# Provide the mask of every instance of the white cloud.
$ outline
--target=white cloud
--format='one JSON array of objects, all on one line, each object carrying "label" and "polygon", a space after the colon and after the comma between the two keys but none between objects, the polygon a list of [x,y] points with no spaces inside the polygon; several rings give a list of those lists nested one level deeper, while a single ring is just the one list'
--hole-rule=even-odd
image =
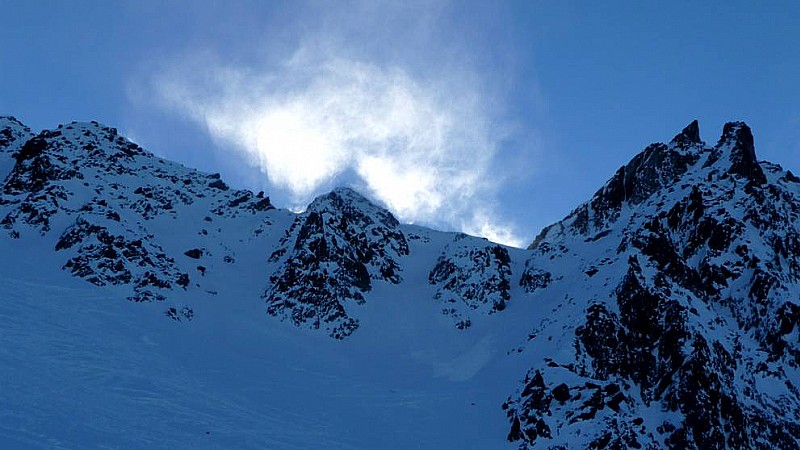
[{"label": "white cloud", "polygon": [[[467,83],[436,82],[423,85],[398,67],[382,68],[372,64],[337,58],[311,58],[306,51],[298,53],[280,68],[260,74],[216,64],[209,65],[207,59],[201,58],[181,64],[160,74],[155,81],[156,91],[163,103],[206,125],[212,136],[232,144],[249,155],[251,161],[265,172],[273,186],[288,190],[298,204],[308,203],[321,187],[349,170],[357,174],[370,193],[385,203],[402,221],[441,222],[505,243],[520,244],[510,230],[492,221],[487,207],[498,179],[488,171],[497,150],[486,105],[482,103],[473,86]],[[198,63],[203,65],[202,78],[190,75],[199,69]]]},{"label": "white cloud", "polygon": [[492,218],[488,210],[484,209],[477,209],[467,221],[463,222],[461,228],[464,233],[485,237],[491,241],[522,248],[526,243],[517,233],[513,226],[503,224]]},{"label": "white cloud", "polygon": [[420,80],[399,66],[378,65],[304,47],[280,66],[258,68],[229,66],[206,54],[168,65],[152,79],[156,96],[162,105],[179,112],[206,126],[212,137],[243,152],[266,174],[272,187],[288,191],[296,205],[304,205],[333,182],[342,182],[344,177],[356,175],[356,182],[385,204],[402,221],[444,225],[512,245],[522,244],[510,227],[501,225],[492,212],[493,195],[503,178],[491,169],[498,150],[498,125],[491,116],[492,107],[468,73],[453,73],[439,79]]}]

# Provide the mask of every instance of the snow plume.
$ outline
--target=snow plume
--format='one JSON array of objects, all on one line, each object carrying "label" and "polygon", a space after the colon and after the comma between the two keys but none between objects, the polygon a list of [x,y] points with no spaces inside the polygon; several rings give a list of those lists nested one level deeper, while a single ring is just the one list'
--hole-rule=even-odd
[{"label": "snow plume", "polygon": [[337,184],[348,184],[380,201],[401,220],[457,229],[511,245],[523,244],[510,228],[500,224],[491,206],[504,178],[494,170],[503,128],[492,116],[492,102],[481,94],[479,79],[471,71],[429,71],[424,78],[400,65],[385,64],[342,55],[348,53],[307,44],[277,64],[229,64],[208,53],[165,64],[152,80],[152,88],[160,105],[183,114],[203,125],[221,146],[238,149],[265,173],[272,187],[288,194],[295,207],[304,206],[315,196]]}]

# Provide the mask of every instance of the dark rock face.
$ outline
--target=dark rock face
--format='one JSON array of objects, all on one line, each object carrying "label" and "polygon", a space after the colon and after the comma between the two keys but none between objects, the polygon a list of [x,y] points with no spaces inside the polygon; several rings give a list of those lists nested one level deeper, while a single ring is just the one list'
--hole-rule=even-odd
[{"label": "dark rock face", "polygon": [[200,259],[203,255],[203,250],[195,248],[193,249],[188,250],[183,254],[190,258],[195,259]]},{"label": "dark rock face", "polygon": [[269,260],[280,265],[270,279],[270,286],[264,294],[270,315],[293,321],[294,325],[326,330],[333,337],[340,339],[350,335],[359,325],[358,320],[350,315],[345,306],[365,303],[364,293],[371,291],[373,279],[396,284],[401,282],[399,259],[409,253],[408,243],[396,220],[389,212],[374,205],[350,189],[339,189],[315,200],[305,213],[298,216]]},{"label": "dark rock face", "polygon": [[84,217],[79,217],[75,223],[62,234],[56,246],[56,252],[76,248],[76,254],[65,263],[63,268],[97,286],[128,284],[133,285],[134,291],[130,299],[134,301],[165,300],[165,296],[161,291],[172,287],[172,283],[179,282],[182,277],[175,265],[174,260],[166,255],[161,248],[145,239],[131,240],[131,236],[137,234],[132,230],[125,230],[119,234],[114,234],[105,226],[92,224]]},{"label": "dark rock face", "polygon": [[[0,180],[6,179],[15,162],[15,157],[20,151],[23,146],[27,142],[34,136],[30,129],[15,118],[10,116],[0,116]],[[1,203],[3,198],[0,198]]]},{"label": "dark rock face", "polygon": [[[641,424],[627,406],[629,400],[615,383],[596,383],[588,382],[572,386],[563,383],[551,388],[540,371],[533,371],[526,376],[519,401],[511,404],[507,403],[502,406],[513,423],[507,439],[512,442],[535,443],[553,439],[554,431],[549,423],[552,409],[567,409],[566,419],[572,424],[579,426],[584,423],[601,422],[604,430],[588,442],[585,448],[596,449],[658,448],[647,444],[641,437],[642,432]],[[555,445],[543,448],[575,448],[568,445],[562,446]],[[527,448],[525,443],[520,448]]]},{"label": "dark rock face", "polygon": [[525,291],[530,293],[539,290],[547,288],[553,280],[552,279],[552,274],[533,265],[532,260],[528,260],[524,271],[519,282],[520,286],[523,287]]},{"label": "dark rock face", "polygon": [[[536,291],[540,302],[547,298],[551,289],[565,289],[570,296],[581,297],[561,319],[547,319],[532,335],[529,352],[541,345],[572,348],[571,357],[561,351],[559,359],[547,357],[530,369],[519,391],[504,404],[510,425],[509,439],[524,448],[618,448],[727,449],[800,448],[800,389],[795,385],[800,366],[796,293],[800,286],[800,190],[780,167],[757,163],[750,129],[742,123],[726,124],[721,141],[713,148],[702,147],[693,123],[668,145],[654,144],[632,160],[589,202],[539,236],[520,284]],[[586,287],[560,287],[558,279],[575,279],[568,272],[580,254],[603,256],[585,261],[578,267],[588,267]],[[668,156],[655,165],[645,164],[657,153]],[[677,144],[692,149],[692,153],[670,153]],[[561,339],[555,344],[543,342],[544,335]]]},{"label": "dark rock face", "polygon": [[33,136],[30,128],[23,124],[16,118],[12,116],[0,116],[0,151],[7,153],[12,153],[18,150],[18,147],[22,145],[26,142]]},{"label": "dark rock face", "polygon": [[[757,184],[762,184],[766,182],[766,178],[756,158],[753,135],[749,127],[742,122],[730,122],[725,124],[722,135],[717,145],[718,149],[724,146],[729,147],[730,174],[739,175]],[[723,152],[716,150],[715,155],[721,154]]]},{"label": "dark rock face", "polygon": [[670,141],[684,148],[695,145],[702,145],[703,143],[700,136],[699,124],[697,120],[694,120],[688,125],[677,135]]},{"label": "dark rock face", "polygon": [[430,283],[439,286],[433,299],[443,303],[443,314],[451,316],[460,330],[471,327],[471,320],[468,314],[470,310],[480,310],[480,312],[489,314],[504,310],[510,298],[510,281],[511,273],[509,253],[503,246],[460,234],[455,237],[453,242],[446,246],[428,277]]}]

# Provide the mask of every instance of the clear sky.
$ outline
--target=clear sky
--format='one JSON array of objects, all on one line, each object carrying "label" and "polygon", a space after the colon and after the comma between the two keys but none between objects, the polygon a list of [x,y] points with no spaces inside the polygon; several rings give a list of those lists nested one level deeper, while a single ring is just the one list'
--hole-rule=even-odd
[{"label": "clear sky", "polygon": [[266,191],[278,206],[300,209],[316,195],[339,185],[352,186],[390,208],[401,220],[483,235],[523,246],[544,226],[563,217],[648,143],[668,140],[693,119],[699,119],[704,140],[715,143],[726,120],[745,120],[754,130],[758,156],[800,173],[800,2],[583,2],[399,1],[74,1],[0,0],[0,114],[14,115],[36,130],[75,120],[96,120],[113,126],[154,153],[206,171],[221,172],[232,186]]}]

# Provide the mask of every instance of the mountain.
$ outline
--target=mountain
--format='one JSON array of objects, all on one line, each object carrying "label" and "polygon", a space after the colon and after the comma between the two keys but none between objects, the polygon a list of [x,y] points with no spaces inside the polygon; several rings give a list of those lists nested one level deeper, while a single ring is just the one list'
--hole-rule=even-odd
[{"label": "mountain", "polygon": [[800,315],[798,307],[800,179],[776,165],[757,161],[750,129],[743,123],[727,123],[718,142],[710,147],[700,140],[697,121],[692,123],[668,144],[651,144],[622,168],[590,199],[561,221],[544,229],[531,245],[523,283],[552,315],[533,327],[527,343],[521,347],[534,363],[519,391],[504,405],[513,424],[508,438],[528,448],[797,448],[800,435],[798,400]]},{"label": "mountain", "polygon": [[399,223],[391,213],[351,189],[341,188],[316,198],[302,214],[276,208],[264,194],[231,188],[216,174],[206,174],[157,157],[97,122],[67,124],[36,134],[13,117],[0,117],[0,250],[4,256],[0,269],[0,367],[6,368],[0,404],[0,444],[9,448],[47,447],[356,448],[800,448],[800,303],[797,299],[800,270],[800,179],[776,165],[757,161],[752,133],[745,123],[728,123],[714,146],[704,144],[695,121],[667,144],[652,144],[616,172],[596,194],[561,221],[542,230],[528,249],[509,248],[480,238]]}]

